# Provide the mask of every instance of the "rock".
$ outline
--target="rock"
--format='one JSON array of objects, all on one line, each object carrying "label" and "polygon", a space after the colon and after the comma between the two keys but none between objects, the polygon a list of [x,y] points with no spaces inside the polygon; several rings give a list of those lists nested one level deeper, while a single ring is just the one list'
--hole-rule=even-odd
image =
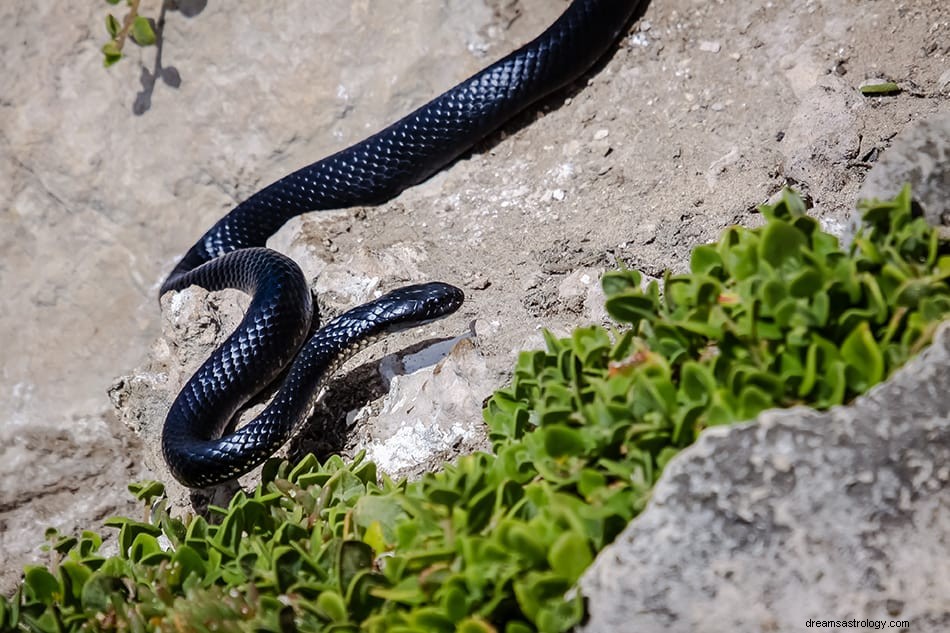
[{"label": "rock", "polygon": [[376,415],[370,419],[371,407],[361,409],[354,418],[354,439],[352,451],[365,450],[369,459],[375,462],[380,469],[395,479],[406,477],[415,478],[440,468],[442,464],[460,455],[490,449],[481,415],[482,403],[493,391],[492,375],[470,336],[463,336],[429,345],[412,354],[387,356],[379,363],[379,370],[390,387]]},{"label": "rock", "polygon": [[585,322],[599,324],[609,324],[610,320],[605,307],[606,297],[600,282],[601,278],[606,271],[602,268],[582,267],[566,275],[558,284],[557,299],[560,304],[583,315]]},{"label": "rock", "polygon": [[[859,193],[860,199],[892,199],[906,183],[910,183],[914,200],[919,204],[927,221],[936,226],[950,227],[950,160],[950,112],[943,112],[920,120],[910,125],[895,138],[892,145],[870,171]],[[850,223],[852,233],[860,219],[856,213]]]},{"label": "rock", "polygon": [[767,411],[752,423],[705,431],[698,442],[669,463],[646,510],[601,554],[580,580],[580,590],[588,597],[591,618],[580,630],[586,633],[624,633],[630,631],[803,631],[808,619],[900,620],[910,622],[901,630],[934,632],[950,630],[950,395],[950,324],[942,326],[930,348],[852,405],[821,412],[801,408]]},{"label": "rock", "polygon": [[795,64],[784,74],[801,103],[789,123],[780,147],[784,160],[784,175],[795,188],[806,194],[811,194],[813,189],[823,190],[840,186],[841,172],[847,163],[858,156],[861,138],[857,131],[856,103],[859,98],[848,83],[839,77],[824,74],[819,61],[812,56],[795,56]]}]

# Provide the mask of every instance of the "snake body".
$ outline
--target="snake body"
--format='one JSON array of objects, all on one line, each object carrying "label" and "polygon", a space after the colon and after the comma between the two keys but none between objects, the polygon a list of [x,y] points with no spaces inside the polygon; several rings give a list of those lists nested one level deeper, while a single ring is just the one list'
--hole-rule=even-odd
[{"label": "snake body", "polygon": [[[320,384],[341,356],[367,337],[449,314],[461,305],[463,292],[447,284],[433,283],[399,289],[341,315],[322,328],[304,345],[312,317],[312,298],[302,272],[292,260],[264,247],[267,239],[289,219],[304,212],[380,204],[432,175],[528,106],[575,80],[606,52],[629,21],[641,0],[574,0],[562,15],[540,36],[367,139],[291,173],[250,196],[210,228],[175,267],[162,286],[161,293],[196,285],[212,290],[233,286],[254,296],[242,323],[185,385],[170,409],[162,434],[163,453],[173,475],[188,487],[204,487],[232,479],[254,468],[285,443],[308,414]],[[235,432],[219,437],[237,410],[294,361],[278,393],[262,414]]]}]

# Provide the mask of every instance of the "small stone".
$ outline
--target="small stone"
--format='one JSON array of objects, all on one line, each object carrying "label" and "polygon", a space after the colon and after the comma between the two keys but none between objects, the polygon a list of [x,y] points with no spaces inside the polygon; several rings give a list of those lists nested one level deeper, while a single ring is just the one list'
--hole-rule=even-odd
[{"label": "small stone", "polygon": [[480,272],[474,272],[465,278],[465,285],[469,288],[475,290],[483,290],[488,288],[491,284],[490,279]]},{"label": "small stone", "polygon": [[605,129],[599,129],[594,133],[593,138],[596,141],[606,139],[609,134],[609,130]]},{"label": "small stone", "polygon": [[943,93],[950,92],[950,69],[941,74],[937,81],[938,89]]},{"label": "small stone", "polygon": [[776,471],[784,473],[790,471],[792,466],[791,462],[786,455],[776,454],[772,460],[772,464]]},{"label": "small stone", "polygon": [[721,44],[717,41],[700,40],[699,45],[699,49],[705,52],[719,53],[721,49]]},{"label": "small stone", "polygon": [[904,601],[896,599],[888,599],[886,602],[886,609],[889,615],[893,617],[898,616],[903,611],[904,605]]}]

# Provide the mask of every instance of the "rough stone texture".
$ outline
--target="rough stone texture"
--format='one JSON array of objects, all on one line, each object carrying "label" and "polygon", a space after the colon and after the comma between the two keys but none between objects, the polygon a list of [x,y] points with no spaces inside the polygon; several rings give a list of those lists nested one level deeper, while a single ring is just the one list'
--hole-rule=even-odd
[{"label": "rough stone texture", "polygon": [[821,413],[801,408],[763,413],[754,423],[704,432],[699,441],[669,463],[647,508],[612,545],[603,551],[579,583],[593,615],[582,631],[589,633],[640,631],[804,631],[806,620],[909,620],[907,631],[938,632],[950,630],[950,325],[946,324],[932,347],[852,405]]},{"label": "rough stone texture", "polygon": [[[243,3],[227,0],[177,2],[188,11],[167,13],[160,64],[155,49],[129,49],[129,58],[105,72],[100,55],[104,30],[105,2],[0,2],[0,290],[0,447],[0,589],[10,590],[22,564],[41,555],[36,549],[43,524],[72,530],[98,526],[102,515],[130,511],[124,483],[144,474],[134,439],[109,418],[108,386],[140,363],[161,330],[155,292],[175,259],[237,200],[292,169],[360,139],[536,34],[563,9],[561,0],[419,0],[407,4],[376,0],[340,0]],[[666,267],[682,269],[691,246],[712,239],[728,224],[757,222],[754,207],[790,181],[807,190],[826,225],[843,225],[871,159],[908,123],[932,113],[950,111],[946,81],[950,8],[944,0],[919,0],[912,3],[790,0],[765,3],[654,0],[614,54],[589,80],[522,117],[474,153],[385,206],[324,214],[318,239],[294,243],[290,226],[272,242],[312,254],[304,269],[332,288],[326,301],[346,307],[373,288],[386,289],[412,279],[441,279],[463,285],[469,298],[461,313],[397,344],[462,335],[473,319],[484,370],[502,384],[517,349],[541,345],[541,325],[562,333],[597,316],[597,305],[582,305],[584,274],[624,262],[657,276]],[[854,93],[863,78],[884,75],[909,88],[895,97],[863,98]],[[400,244],[409,249],[378,272],[367,253],[396,253]],[[379,385],[379,397],[386,383],[367,372],[353,378]],[[155,16],[159,2],[143,0],[143,11]],[[340,264],[333,276],[318,262]],[[347,396],[345,381],[334,392]],[[367,402],[354,396],[352,409]]]},{"label": "rough stone texture", "polygon": [[925,216],[931,224],[950,226],[950,207],[947,203],[947,196],[950,191],[950,170],[947,166],[950,162],[950,111],[923,120],[895,138],[893,145],[883,155],[881,160],[869,174],[861,189],[861,197],[885,199],[896,195],[902,183],[909,182],[913,185],[914,198],[920,203]]},{"label": "rough stone texture", "polygon": [[[871,171],[861,188],[859,196],[863,199],[887,199],[897,195],[904,183],[911,183],[914,198],[931,224],[950,228],[950,206],[947,202],[950,194],[950,111],[923,119],[900,134]],[[850,223],[851,233],[861,220],[859,214],[855,213]]]}]

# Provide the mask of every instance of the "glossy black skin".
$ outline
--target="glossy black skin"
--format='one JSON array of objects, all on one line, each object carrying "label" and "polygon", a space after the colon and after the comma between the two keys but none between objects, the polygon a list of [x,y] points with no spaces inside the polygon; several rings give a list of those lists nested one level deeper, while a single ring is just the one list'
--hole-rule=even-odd
[{"label": "glossy black skin", "polygon": [[[379,204],[432,175],[523,109],[576,79],[610,48],[639,5],[641,0],[575,0],[560,18],[539,37],[371,137],[301,169],[258,191],[217,222],[184,256],[162,286],[162,293],[195,284],[211,290],[234,286],[253,295],[252,303],[240,326],[187,383],[169,411],[163,434],[163,453],[174,476],[187,486],[203,487],[230,480],[260,464],[289,438],[309,411],[328,366],[363,338],[451,313],[461,305],[462,291],[443,283],[404,288],[344,314],[320,330],[297,356],[311,325],[312,301],[305,279],[294,261],[262,246],[289,219],[304,212]],[[260,416],[236,432],[218,439],[236,411],[275,377],[296,356],[296,360],[276,397]]]},{"label": "glossy black skin", "polygon": [[[310,296],[305,283],[286,286],[280,268],[293,262],[275,251],[246,249],[235,253],[246,254],[257,263],[265,261],[258,269],[269,274],[262,289],[259,283],[250,308],[238,328],[192,377],[175,400],[166,419],[162,439],[163,455],[175,477],[189,487],[205,487],[235,478],[263,462],[291,437],[299,425],[309,417],[324,381],[339,362],[367,342],[391,330],[414,325],[450,314],[460,307],[465,297],[460,289],[438,282],[403,287],[348,311],[327,323],[296,353],[306,334],[309,326]],[[295,354],[295,358],[277,394],[257,417],[232,433],[218,438],[240,406],[274,379]],[[225,267],[234,264],[223,257]]]}]

